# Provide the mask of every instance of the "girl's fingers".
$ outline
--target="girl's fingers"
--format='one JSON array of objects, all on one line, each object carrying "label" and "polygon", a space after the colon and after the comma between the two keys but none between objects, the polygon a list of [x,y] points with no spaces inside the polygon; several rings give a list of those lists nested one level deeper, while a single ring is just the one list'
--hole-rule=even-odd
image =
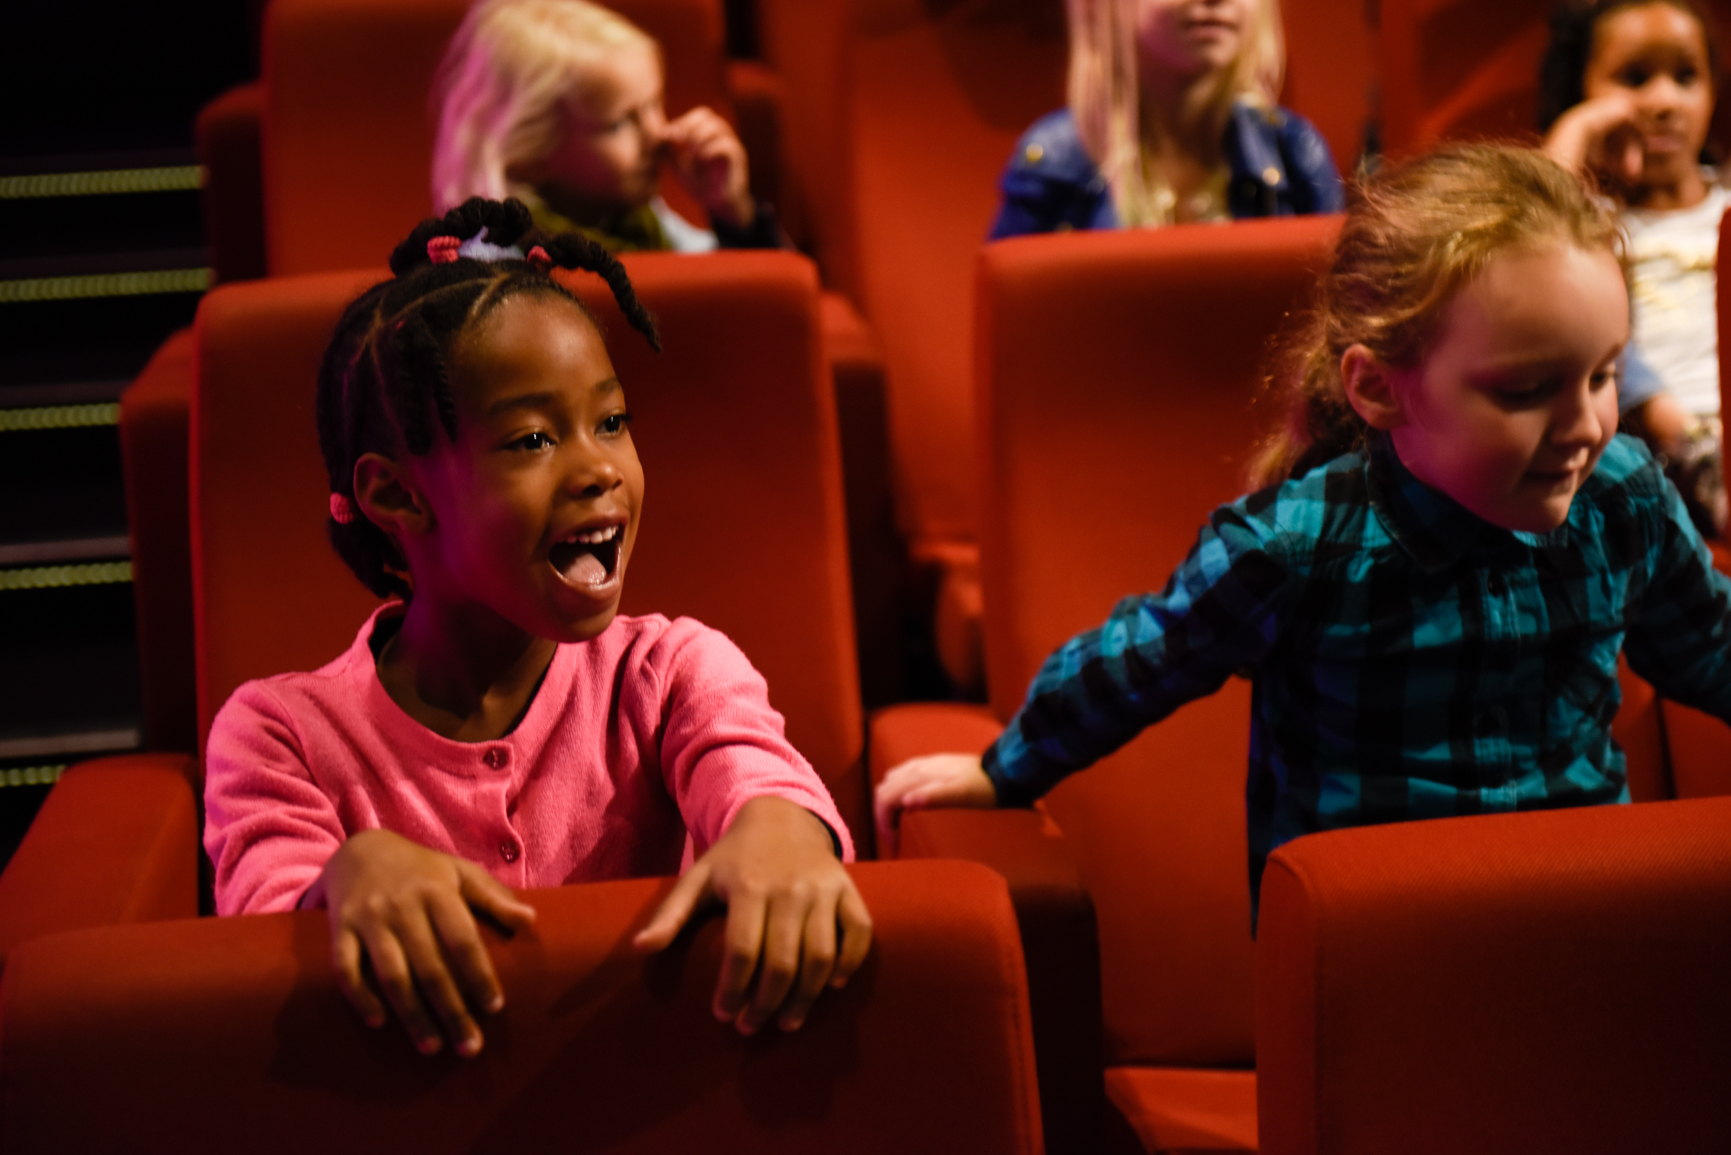
[{"label": "girl's fingers", "polygon": [[803,1024],[815,1000],[830,981],[836,960],[836,934],[837,904],[833,899],[839,895],[821,898],[810,907],[804,924],[797,982],[781,1008],[777,1018],[778,1026],[785,1031],[797,1030]]},{"label": "girl's fingers", "polygon": [[[478,1053],[482,1044],[481,1032],[470,1015],[462,994],[447,965],[445,953],[431,924],[424,914],[401,929],[399,933],[416,984],[444,1027],[444,1035],[452,1041],[459,1054],[467,1057]],[[438,1049],[439,1032],[428,1023],[434,1046],[420,1048],[430,1055]]]},{"label": "girl's fingers", "polygon": [[757,966],[763,942],[766,901],[760,893],[730,895],[724,953],[717,984],[713,1012],[719,1021],[736,1021],[746,1003],[746,993]]},{"label": "girl's fingers", "polygon": [[381,1028],[387,1019],[384,1005],[365,982],[362,972],[362,951],[359,939],[351,929],[337,926],[332,933],[332,960],[335,979],[339,989],[369,1027]]},{"label": "girl's fingers", "polygon": [[504,1008],[504,998],[490,958],[482,942],[477,924],[467,905],[454,896],[442,896],[430,902],[430,913],[433,929],[468,1003],[489,1013],[496,1013]]},{"label": "girl's fingers", "polygon": [[841,895],[837,911],[837,919],[841,933],[841,941],[830,980],[831,987],[839,989],[844,986],[863,963],[869,952],[873,935],[873,926],[867,907],[850,878]]},{"label": "girl's fingers", "polygon": [[534,925],[537,915],[535,909],[515,896],[509,888],[471,861],[456,860],[459,877],[459,891],[464,902],[483,911],[513,932],[525,931]]},{"label": "girl's fingers", "polygon": [[431,1055],[439,1050],[441,1043],[439,1032],[421,1004],[409,963],[395,934],[387,928],[378,927],[365,934],[366,951],[381,993],[407,1031],[414,1046],[423,1054]]},{"label": "girl's fingers", "polygon": [[[800,971],[801,940],[806,929],[811,902],[793,894],[784,893],[768,905],[761,922],[761,958],[755,994],[736,1021],[742,1033],[753,1034],[771,1018],[787,998]],[[730,918],[729,937],[731,947],[733,936]]]},{"label": "girl's fingers", "polygon": [[695,864],[676,884],[647,924],[633,939],[634,948],[650,954],[664,949],[672,943],[698,906],[699,902],[709,899],[710,866],[702,862]]}]

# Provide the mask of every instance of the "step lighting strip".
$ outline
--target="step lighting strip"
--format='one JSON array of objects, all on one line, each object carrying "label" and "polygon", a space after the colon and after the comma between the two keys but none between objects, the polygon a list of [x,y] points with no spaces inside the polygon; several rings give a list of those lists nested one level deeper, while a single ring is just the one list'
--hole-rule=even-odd
[{"label": "step lighting strip", "polygon": [[0,570],[0,592],[108,584],[127,583],[132,580],[132,567],[129,560],[86,564],[48,566]]},{"label": "step lighting strip", "polygon": [[0,787],[47,785],[57,782],[68,767],[66,763],[25,767],[21,768],[15,767],[0,772]]},{"label": "step lighting strip", "polygon": [[0,409],[0,432],[21,432],[118,425],[120,407],[118,403],[94,403],[87,404],[9,409]]},{"label": "step lighting strip", "polygon": [[0,200],[145,193],[171,191],[195,190],[203,186],[204,173],[201,165],[187,165],[98,171],[92,171],[0,177]]},{"label": "step lighting strip", "polygon": [[212,269],[196,268],[9,280],[0,281],[0,304],[175,293],[202,293],[211,285]]}]

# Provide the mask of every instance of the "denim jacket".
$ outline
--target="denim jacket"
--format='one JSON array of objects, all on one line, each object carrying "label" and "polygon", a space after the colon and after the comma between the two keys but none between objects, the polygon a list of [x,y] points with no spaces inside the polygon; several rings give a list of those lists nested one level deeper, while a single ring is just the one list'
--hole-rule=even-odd
[{"label": "denim jacket", "polygon": [[[1344,189],[1327,143],[1307,120],[1283,108],[1263,109],[1241,100],[1235,104],[1221,143],[1228,169],[1227,208],[1233,218],[1340,212],[1344,204]],[[1070,110],[1063,109],[1040,118],[1021,138],[1000,182],[1003,200],[989,239],[1064,229],[1108,229],[1120,226],[1107,183],[1083,145]]]}]

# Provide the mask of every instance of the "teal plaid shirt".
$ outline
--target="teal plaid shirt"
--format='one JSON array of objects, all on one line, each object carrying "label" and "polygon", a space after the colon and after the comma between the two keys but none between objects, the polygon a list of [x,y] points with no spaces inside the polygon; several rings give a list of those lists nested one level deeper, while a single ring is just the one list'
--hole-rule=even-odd
[{"label": "teal plaid shirt", "polygon": [[1731,581],[1718,572],[1673,488],[1639,441],[1618,435],[1578,494],[1563,527],[1539,536],[1496,528],[1411,476],[1385,441],[1218,509],[1162,592],[1125,598],[1101,626],[1073,638],[1046,660],[1018,714],[983,759],[1003,805],[1025,805],[1189,701],[1213,693],[1234,672],[1249,672],[1254,684],[1247,800],[1253,910],[1267,855],[1301,834],[1351,826],[1435,817],[1626,801],[1625,760],[1609,729],[1619,704],[1618,653],[1666,696],[1731,721]]}]

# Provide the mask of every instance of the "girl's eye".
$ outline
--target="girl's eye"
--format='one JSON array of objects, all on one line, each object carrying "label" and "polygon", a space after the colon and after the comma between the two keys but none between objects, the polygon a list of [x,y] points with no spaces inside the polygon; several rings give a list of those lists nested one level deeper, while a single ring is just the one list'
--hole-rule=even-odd
[{"label": "girl's eye", "polygon": [[1607,385],[1614,386],[1618,381],[1618,371],[1613,367],[1598,372],[1592,375],[1590,382],[1591,386],[1595,391]]},{"label": "girl's eye", "polygon": [[1691,67],[1682,67],[1674,75],[1674,80],[1681,87],[1686,87],[1695,82],[1698,76],[1697,71]]},{"label": "girl's eye", "polygon": [[1638,89],[1646,83],[1650,76],[1644,69],[1636,68],[1630,68],[1625,70],[1620,79],[1625,86]]},{"label": "girl's eye", "polygon": [[1544,383],[1533,385],[1516,385],[1499,388],[1495,391],[1496,400],[1506,407],[1519,407],[1537,402],[1543,398],[1549,390],[1549,386]]},{"label": "girl's eye", "polygon": [[604,434],[615,435],[622,433],[634,419],[634,415],[628,411],[609,415],[601,422],[601,430]]},{"label": "girl's eye", "polygon": [[534,432],[525,435],[510,443],[510,448],[534,452],[550,447],[554,444],[552,440],[545,432]]}]

